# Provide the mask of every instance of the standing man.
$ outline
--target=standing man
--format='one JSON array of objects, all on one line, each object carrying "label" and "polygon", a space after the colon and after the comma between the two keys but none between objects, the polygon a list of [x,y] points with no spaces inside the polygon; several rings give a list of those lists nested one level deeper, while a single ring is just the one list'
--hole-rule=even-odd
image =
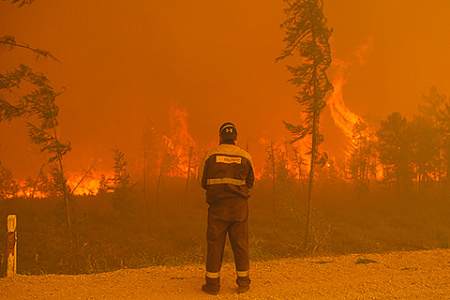
[{"label": "standing man", "polygon": [[237,293],[244,293],[250,289],[249,268],[248,233],[248,207],[249,189],[253,187],[254,181],[254,172],[252,159],[249,153],[236,146],[237,132],[233,123],[227,122],[222,125],[219,130],[219,145],[207,152],[202,178],[202,186],[206,191],[206,201],[209,205],[208,211],[207,244],[206,279],[206,284],[201,287],[204,292],[215,295],[220,291],[220,272],[227,233],[228,234],[234,255],[237,277],[236,282],[238,286]]}]

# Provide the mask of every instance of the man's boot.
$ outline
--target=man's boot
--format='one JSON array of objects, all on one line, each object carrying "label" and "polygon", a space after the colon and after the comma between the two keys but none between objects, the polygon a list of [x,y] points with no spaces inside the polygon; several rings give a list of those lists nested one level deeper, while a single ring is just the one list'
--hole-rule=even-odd
[{"label": "man's boot", "polygon": [[220,278],[213,278],[205,277],[206,279],[206,285],[205,283],[202,287],[202,291],[212,295],[217,295],[219,291],[220,287]]},{"label": "man's boot", "polygon": [[244,277],[237,277],[236,282],[238,284],[237,293],[243,293],[247,292],[250,288],[250,285],[251,281],[248,276]]}]

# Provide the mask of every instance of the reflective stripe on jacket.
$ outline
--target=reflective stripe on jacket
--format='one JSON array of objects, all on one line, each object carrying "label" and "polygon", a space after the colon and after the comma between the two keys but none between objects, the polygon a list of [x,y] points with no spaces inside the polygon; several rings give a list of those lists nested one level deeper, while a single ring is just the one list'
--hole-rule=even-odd
[{"label": "reflective stripe on jacket", "polygon": [[253,187],[254,181],[254,172],[252,159],[249,153],[235,145],[223,143],[207,152],[202,178],[202,187],[207,190],[206,194],[207,202],[211,204],[227,198],[249,198],[248,190]]}]

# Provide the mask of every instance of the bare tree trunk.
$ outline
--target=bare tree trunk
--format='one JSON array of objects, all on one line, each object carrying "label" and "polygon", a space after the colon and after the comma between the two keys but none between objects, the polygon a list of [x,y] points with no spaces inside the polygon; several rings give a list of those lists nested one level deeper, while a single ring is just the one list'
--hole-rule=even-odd
[{"label": "bare tree trunk", "polygon": [[[305,233],[304,242],[304,247],[305,251],[307,250],[309,241],[310,230],[311,226],[312,208],[312,200],[313,192],[314,176],[316,160],[317,152],[317,145],[319,116],[317,110],[318,109],[314,109],[312,119],[312,133],[311,156],[311,160],[309,178],[309,182],[307,204],[307,212]],[[314,69],[312,74],[313,88],[313,99],[315,103],[317,100],[317,88],[316,84],[317,70],[317,66],[314,62]],[[312,28],[312,39],[315,43],[316,40],[314,28]],[[314,61],[315,63],[317,59],[315,56]]]},{"label": "bare tree trunk", "polygon": [[32,202],[34,199],[34,195],[36,191],[37,185],[37,183],[44,167],[45,165],[46,164],[42,165],[34,182],[32,192],[30,196],[29,207],[30,214],[31,214]]},{"label": "bare tree trunk", "polygon": [[273,184],[272,201],[273,211],[273,215],[275,218],[276,214],[276,206],[275,195],[276,177],[276,172],[275,159],[274,154],[273,143],[271,140],[271,150],[272,166]]},{"label": "bare tree trunk", "polygon": [[77,184],[70,192],[70,194],[73,194],[75,191],[81,184],[90,172],[94,166],[95,164],[95,162],[94,162],[85,173],[81,179]]},{"label": "bare tree trunk", "polygon": [[[301,189],[301,193],[303,194],[305,190],[304,177],[302,170],[303,159],[302,159],[300,151],[296,148],[294,148],[294,151],[297,163],[298,171],[299,175],[298,182],[299,192]],[[300,204],[300,199],[299,201],[299,206]]]},{"label": "bare tree trunk", "polygon": [[[57,147],[56,151],[57,153],[57,158],[61,179],[60,177],[61,183],[61,187],[63,194],[66,210],[67,221],[68,229],[69,251],[69,259],[71,271],[73,271],[74,264],[73,263],[73,239],[72,216],[70,206],[69,193],[64,172],[62,161],[62,155],[60,147]],[[55,117],[52,110],[50,109],[52,114],[52,118],[53,128],[54,139],[57,145],[60,145],[57,134],[56,129],[56,122]]]},{"label": "bare tree trunk", "polygon": [[[183,196],[184,201],[187,201],[187,199],[189,184],[190,177],[191,163],[193,147],[191,145],[189,152],[188,168],[187,173],[186,183],[184,197]],[[182,200],[180,207],[181,211],[183,210],[183,202]]]},{"label": "bare tree trunk", "polygon": [[159,199],[159,192],[161,184],[164,178],[164,169],[163,162],[161,162],[160,168],[160,172],[158,178],[156,189],[155,206],[155,212],[160,213],[159,208],[160,210]]},{"label": "bare tree trunk", "polygon": [[149,210],[149,207],[147,199],[147,182],[146,178],[147,172],[148,154],[146,149],[144,152],[144,156],[143,175],[143,192],[144,210],[146,214],[147,214]]},{"label": "bare tree trunk", "polygon": [[307,203],[307,213],[305,230],[304,243],[304,249],[306,250],[308,246],[311,225],[312,209],[312,202],[313,190],[314,176],[316,160],[317,152],[316,146],[317,142],[317,118],[316,113],[314,113],[313,122],[312,145],[311,160],[309,176],[308,194]]}]

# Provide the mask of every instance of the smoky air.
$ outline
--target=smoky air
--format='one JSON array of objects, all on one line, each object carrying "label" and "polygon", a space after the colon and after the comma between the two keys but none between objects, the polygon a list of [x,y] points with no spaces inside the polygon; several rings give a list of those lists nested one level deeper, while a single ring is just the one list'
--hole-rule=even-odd
[{"label": "smoky air", "polygon": [[[206,232],[209,206],[201,183],[207,151],[219,145],[219,128],[225,122],[233,122],[238,132],[236,145],[250,154],[255,182],[249,193],[248,243],[251,263],[333,256],[320,262],[328,263],[341,255],[441,249],[449,248],[450,109],[449,52],[450,46],[449,1],[401,3],[397,1],[184,1],[0,1],[0,229],[7,234],[7,216],[17,215],[19,275],[64,274],[90,274],[137,268],[197,265],[204,269],[207,258]],[[248,156],[218,154],[216,163],[232,167],[245,164]],[[0,242],[0,276],[6,277],[10,245]],[[237,195],[246,179],[226,178],[214,182],[228,185]],[[227,241],[223,258],[225,269],[234,263],[233,247]],[[377,263],[362,259],[357,264],[372,267]],[[305,9],[306,2],[315,4]]]}]

